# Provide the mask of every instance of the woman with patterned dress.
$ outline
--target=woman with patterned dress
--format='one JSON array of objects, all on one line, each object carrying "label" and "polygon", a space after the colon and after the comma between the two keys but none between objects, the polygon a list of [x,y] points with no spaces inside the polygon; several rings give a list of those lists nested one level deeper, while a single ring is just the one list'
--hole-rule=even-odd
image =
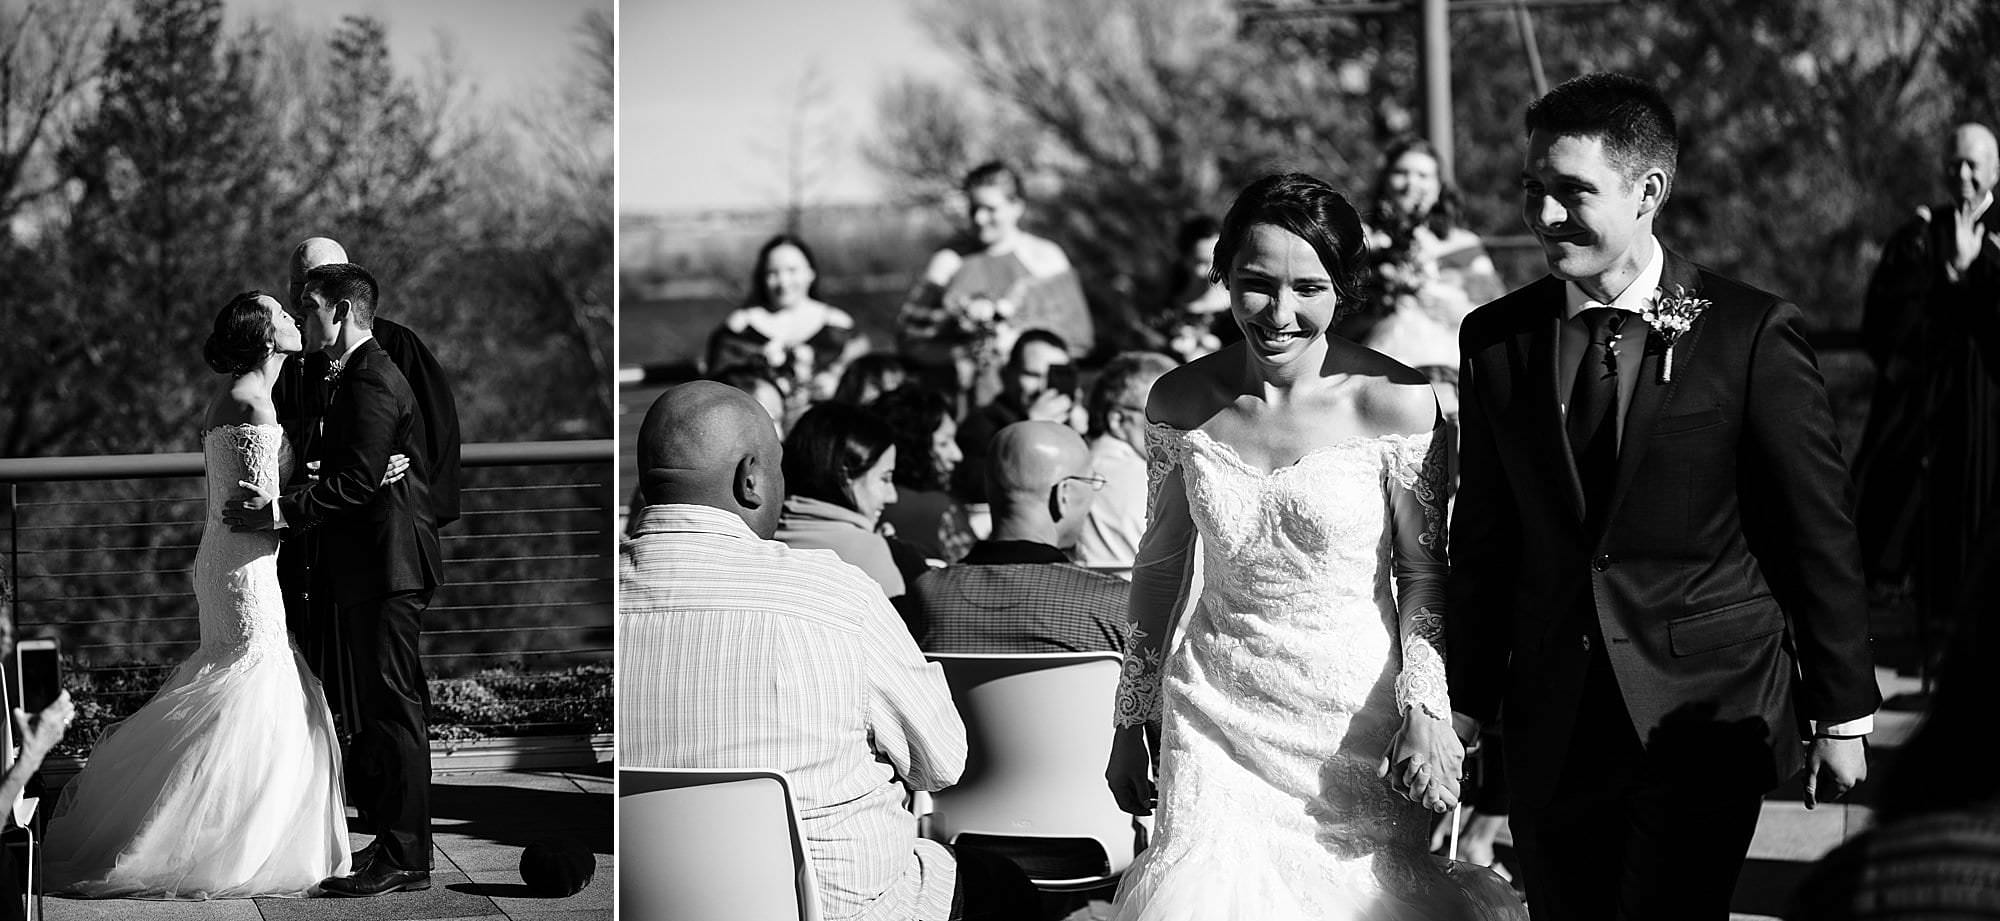
[{"label": "woman with patterned dress", "polygon": [[858,334],[852,315],[817,299],[817,262],[804,240],[789,234],[779,234],[766,241],[758,251],[745,304],[728,315],[710,338],[705,371],[710,375],[743,363],[768,369],[784,391],[792,417],[812,403],[831,397],[849,361],[868,347],[865,338]]},{"label": "woman with patterned dress", "polygon": [[[1113,914],[1120,921],[1239,918],[1285,921],[1452,919],[1470,916],[1470,903],[1426,851],[1430,818],[1456,802],[1464,749],[1452,731],[1442,652],[1445,587],[1445,472],[1450,439],[1436,436],[1437,403],[1425,376],[1327,332],[1355,300],[1355,276],[1363,259],[1362,226],[1344,197],[1313,176],[1286,173],[1246,187],[1224,221],[1214,262],[1246,339],[1165,375],[1149,397],[1149,523],[1134,570],[1130,606],[1133,632],[1118,693],[1115,741],[1106,777],[1122,807],[1144,815],[1157,789],[1156,833],[1120,884]],[[1197,537],[1202,554],[1199,602],[1189,607]]]},{"label": "woman with patterned dress", "polygon": [[202,434],[208,512],[193,568],[201,644],[147,704],[99,738],[83,771],[66,786],[52,820],[44,853],[48,891],[93,898],[208,899],[311,895],[320,881],[349,869],[339,749],[324,691],[288,638],[276,567],[279,536],[273,531],[235,532],[222,522],[223,503],[244,494],[244,482],[274,492],[284,483],[293,458],[271,401],[271,387],[286,356],[302,349],[301,332],[275,299],[255,291],[236,296],[222,309],[204,352],[212,368],[231,377],[230,387],[212,402]]}]

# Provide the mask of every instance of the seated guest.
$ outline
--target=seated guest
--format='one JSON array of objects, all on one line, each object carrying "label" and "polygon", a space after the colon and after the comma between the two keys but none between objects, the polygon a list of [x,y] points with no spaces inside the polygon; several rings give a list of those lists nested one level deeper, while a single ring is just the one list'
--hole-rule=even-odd
[{"label": "seated guest", "polygon": [[868,405],[868,409],[889,425],[896,435],[897,457],[893,478],[898,491],[898,501],[883,512],[883,522],[893,528],[892,535],[931,560],[952,561],[962,557],[975,540],[964,506],[951,495],[947,483],[963,455],[956,443],[957,426],[946,398],[932,388],[909,386],[890,391]]},{"label": "seated guest", "polygon": [[833,401],[859,406],[871,403],[883,394],[903,387],[910,377],[903,359],[891,353],[872,352],[861,355],[848,364],[833,395]]},{"label": "seated guest", "polygon": [[756,365],[738,364],[722,367],[709,375],[708,379],[733,387],[751,395],[770,416],[775,430],[782,436],[788,414],[787,399],[781,386],[768,369]]},{"label": "seated guest", "polygon": [[1128,586],[1124,581],[1071,564],[1062,551],[1076,542],[1103,479],[1092,472],[1088,448],[1073,429],[1054,422],[1029,421],[1006,426],[993,440],[989,484],[994,519],[992,537],[975,545],[960,563],[926,573],[915,580],[906,607],[917,642],[927,652],[972,653],[1020,653],[1118,651],[1124,647]]},{"label": "seated guest", "polygon": [[1092,466],[1107,481],[1094,502],[1077,543],[1075,561],[1085,565],[1130,567],[1146,525],[1148,476],[1145,406],[1154,382],[1177,365],[1165,355],[1151,352],[1125,352],[1108,361],[1094,383],[1087,401]]},{"label": "seated guest", "polygon": [[1060,336],[1046,330],[1035,329],[1023,332],[1013,345],[1001,374],[999,394],[989,403],[974,410],[962,421],[957,438],[963,457],[954,480],[954,489],[962,499],[971,502],[985,502],[987,444],[1001,428],[1025,420],[1066,422],[1074,408],[1075,372],[1066,344]]},{"label": "seated guest", "polygon": [[779,233],[761,245],[750,277],[749,294],[742,306],[729,314],[709,339],[709,370],[743,362],[766,369],[781,383],[789,400],[799,406],[830,397],[848,361],[868,348],[864,337],[858,334],[852,316],[818,299],[818,266],[809,246],[797,236]]},{"label": "seated guest", "polygon": [[899,498],[892,477],[897,461],[895,435],[888,425],[863,408],[837,403],[816,405],[799,418],[784,442],[784,475],[790,491],[785,498],[776,538],[795,549],[828,549],[875,580],[889,600],[905,595],[904,566],[914,573],[924,568],[921,555],[912,550],[904,553],[915,561],[900,565],[889,540],[875,530],[884,509]]},{"label": "seated guest", "polygon": [[[0,717],[13,719],[18,751],[0,750],[0,826],[14,827],[17,805],[25,794],[32,793],[39,796],[39,782],[35,779],[45,757],[61,740],[76,712],[66,689],[50,704],[32,715],[18,708]],[[23,869],[14,863],[12,846],[0,847],[0,921],[26,918],[24,898],[28,895],[22,888]]]},{"label": "seated guest", "polygon": [[785,487],[778,441],[752,399],[712,381],[670,388],[654,403],[639,431],[638,464],[646,502],[635,537],[621,545],[617,650],[620,760],[626,766],[688,768],[764,767],[788,773],[817,877],[823,917],[875,921],[1032,916],[1037,897],[1018,868],[991,857],[963,854],[915,836],[916,820],[904,806],[905,788],[933,792],[957,781],[967,753],[965,731],[938,666],[926,662],[873,582],[829,553],[794,550],[772,540]]}]

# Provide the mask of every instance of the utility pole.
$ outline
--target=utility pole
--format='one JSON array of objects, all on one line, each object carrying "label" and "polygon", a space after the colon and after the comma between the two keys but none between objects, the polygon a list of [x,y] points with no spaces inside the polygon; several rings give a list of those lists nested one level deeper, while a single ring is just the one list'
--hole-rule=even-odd
[{"label": "utility pole", "polygon": [[1436,154],[1441,179],[1448,184],[1455,182],[1450,71],[1449,26],[1449,6],[1447,0],[1420,0],[1420,43],[1424,91],[1424,118],[1427,136]]},{"label": "utility pole", "polygon": [[1530,8],[1616,5],[1624,0],[1362,0],[1311,0],[1292,4],[1279,0],[1242,0],[1241,11],[1246,21],[1265,19],[1315,19],[1331,16],[1376,15],[1418,13],[1425,136],[1436,151],[1442,180],[1455,182],[1450,73],[1449,18],[1452,12],[1511,10],[1515,14],[1538,92],[1546,92],[1547,80],[1542,71],[1539,48],[1535,45]]}]

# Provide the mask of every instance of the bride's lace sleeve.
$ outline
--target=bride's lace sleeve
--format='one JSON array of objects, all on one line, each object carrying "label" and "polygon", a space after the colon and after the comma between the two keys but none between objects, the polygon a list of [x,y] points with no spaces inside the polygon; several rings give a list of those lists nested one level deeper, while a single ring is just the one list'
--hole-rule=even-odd
[{"label": "bride's lace sleeve", "polygon": [[1129,635],[1124,652],[1123,671],[1117,691],[1114,724],[1121,728],[1160,721],[1162,666],[1193,579],[1195,531],[1188,504],[1182,471],[1185,433],[1163,425],[1149,423],[1146,433],[1148,453],[1148,524],[1137,551],[1128,601]]},{"label": "bride's lace sleeve", "polygon": [[1451,713],[1444,657],[1445,643],[1444,630],[1448,569],[1446,539],[1449,455],[1452,449],[1450,433],[1442,425],[1430,435],[1397,441],[1389,456],[1388,495],[1394,533],[1392,547],[1401,633],[1402,668],[1395,685],[1398,713],[1414,707],[1437,719],[1449,719]]}]

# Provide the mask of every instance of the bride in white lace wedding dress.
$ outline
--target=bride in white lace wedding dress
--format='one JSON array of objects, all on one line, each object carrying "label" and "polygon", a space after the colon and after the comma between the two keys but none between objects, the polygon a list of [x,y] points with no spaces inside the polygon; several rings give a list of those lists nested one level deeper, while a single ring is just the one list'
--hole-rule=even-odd
[{"label": "bride in white lace wedding dress", "polygon": [[[1311,176],[1269,176],[1246,189],[1228,215],[1215,256],[1247,340],[1176,370],[1156,383],[1150,402],[1150,514],[1130,592],[1134,631],[1117,702],[1118,732],[1107,777],[1122,804],[1144,813],[1148,794],[1146,738],[1158,734],[1155,836],[1120,884],[1113,916],[1120,921],[1195,919],[1429,921],[1470,917],[1472,907],[1427,852],[1430,812],[1454,803],[1463,750],[1451,732],[1442,653],[1447,440],[1431,435],[1438,413],[1425,377],[1327,333],[1353,292],[1348,267],[1360,264],[1360,224],[1345,199]],[[1197,533],[1202,556],[1200,601],[1177,623],[1190,597]],[[1385,755],[1399,770],[1380,777]]]},{"label": "bride in white lace wedding dress", "polygon": [[220,520],[224,502],[243,493],[239,480],[278,491],[291,464],[289,446],[270,406],[270,385],[285,354],[300,349],[300,332],[274,299],[251,291],[226,305],[206,349],[211,366],[235,376],[229,397],[219,398],[202,435],[208,511],[193,570],[201,645],[142,709],[112,728],[97,742],[84,770],[65,788],[51,824],[44,855],[49,891],[88,897],[191,899],[309,895],[320,880],[345,873],[349,863],[337,741],[323,691],[288,638],[275,561],[279,536],[271,531],[236,533]]}]

